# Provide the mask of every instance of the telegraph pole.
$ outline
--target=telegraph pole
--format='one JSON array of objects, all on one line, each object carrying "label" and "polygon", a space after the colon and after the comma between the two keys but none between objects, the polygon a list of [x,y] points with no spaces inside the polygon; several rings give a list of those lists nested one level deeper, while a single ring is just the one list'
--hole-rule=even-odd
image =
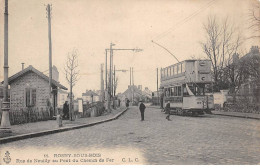
[{"label": "telegraph pole", "polygon": [[159,98],[158,85],[158,67],[157,70],[157,91],[158,103],[159,105]]},{"label": "telegraph pole", "polygon": [[106,90],[108,88],[107,83],[107,48],[105,51],[106,55],[105,66],[105,79],[106,81],[105,82],[106,86]]},{"label": "telegraph pole", "polygon": [[8,0],[5,0],[5,5],[4,22],[4,86],[3,91],[4,91],[2,107],[2,115],[0,132],[4,134],[5,133],[12,133],[10,121],[9,117],[10,103],[8,99],[8,61]]},{"label": "telegraph pole", "polygon": [[103,102],[104,96],[104,85],[103,72],[103,64],[101,64],[101,90],[100,97],[100,101]]},{"label": "telegraph pole", "polygon": [[115,72],[116,74],[115,69],[115,64],[114,66],[114,97],[115,95],[115,90],[116,92],[115,86],[116,88],[115,83],[116,79],[116,75]]},{"label": "telegraph pole", "polygon": [[133,70],[133,66],[132,68],[132,106],[134,103],[134,79]]},{"label": "telegraph pole", "polygon": [[[51,32],[51,6],[49,3],[46,8],[47,12],[48,24],[48,31],[49,47],[49,98],[50,108],[52,105],[52,86],[51,88],[52,82],[52,47]],[[51,112],[50,117],[54,116],[53,115],[53,114],[50,109],[50,114]]]},{"label": "telegraph pole", "polygon": [[130,69],[130,88],[132,84],[131,78],[131,75],[132,71],[131,70],[131,66]]}]

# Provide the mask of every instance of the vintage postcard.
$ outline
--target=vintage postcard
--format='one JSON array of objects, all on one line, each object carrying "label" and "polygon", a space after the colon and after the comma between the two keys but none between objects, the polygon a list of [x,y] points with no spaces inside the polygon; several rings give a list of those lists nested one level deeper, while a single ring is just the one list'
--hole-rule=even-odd
[{"label": "vintage postcard", "polygon": [[260,0],[254,0],[99,0],[0,0],[0,165],[7,165],[256,165],[260,164],[260,51]]}]

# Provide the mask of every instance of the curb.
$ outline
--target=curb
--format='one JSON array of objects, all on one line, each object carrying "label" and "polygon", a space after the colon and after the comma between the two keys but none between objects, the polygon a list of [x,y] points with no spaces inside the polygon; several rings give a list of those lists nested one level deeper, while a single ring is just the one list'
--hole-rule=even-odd
[{"label": "curb", "polygon": [[32,133],[25,134],[13,136],[2,138],[0,138],[0,144],[8,143],[11,142],[24,139],[36,137],[52,134],[66,131],[88,127],[103,123],[118,119],[118,118],[128,110],[128,108],[125,109],[114,116],[110,118],[106,119],[100,121],[87,124],[78,125],[69,127],[58,128],[56,129],[48,130]]},{"label": "curb", "polygon": [[244,118],[251,119],[260,120],[260,118],[251,117],[247,116],[240,116],[225,114],[218,114],[212,113],[212,115],[228,116],[231,117]]}]

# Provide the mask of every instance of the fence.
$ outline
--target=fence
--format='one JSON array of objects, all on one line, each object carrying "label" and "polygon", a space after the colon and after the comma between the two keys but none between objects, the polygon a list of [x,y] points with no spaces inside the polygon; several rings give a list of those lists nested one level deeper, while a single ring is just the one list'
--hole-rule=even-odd
[{"label": "fence", "polygon": [[[47,108],[46,109],[40,108],[40,111],[39,108],[14,108],[16,109],[11,109],[9,112],[9,117],[11,125],[15,125],[20,124],[33,122],[49,120],[50,118],[49,112]],[[1,122],[2,112],[2,111],[0,111],[0,120]]]},{"label": "fence", "polygon": [[105,112],[105,108],[104,103],[100,102],[96,102],[88,104],[83,104],[83,113],[81,117],[90,117],[91,113],[91,111],[94,109],[92,108],[96,108],[97,116],[99,116],[101,115]]}]

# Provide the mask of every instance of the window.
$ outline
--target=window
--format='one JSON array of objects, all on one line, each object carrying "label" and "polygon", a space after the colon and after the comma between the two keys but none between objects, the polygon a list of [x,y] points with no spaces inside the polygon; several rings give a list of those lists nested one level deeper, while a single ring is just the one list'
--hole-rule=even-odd
[{"label": "window", "polygon": [[171,67],[169,67],[169,76],[173,75],[171,73]]},{"label": "window", "polygon": [[26,88],[25,92],[26,90],[26,107],[34,107],[36,104],[36,89],[34,88]]},{"label": "window", "polygon": [[175,87],[171,88],[171,96],[174,96],[174,88]]},{"label": "window", "polygon": [[170,68],[172,69],[172,75],[174,75],[174,67]]},{"label": "window", "polygon": [[176,96],[177,96],[177,87],[174,87],[174,91],[173,95]]},{"label": "window", "polygon": [[177,95],[180,96],[181,96],[181,86],[176,87],[178,88],[177,91],[178,92]]}]

